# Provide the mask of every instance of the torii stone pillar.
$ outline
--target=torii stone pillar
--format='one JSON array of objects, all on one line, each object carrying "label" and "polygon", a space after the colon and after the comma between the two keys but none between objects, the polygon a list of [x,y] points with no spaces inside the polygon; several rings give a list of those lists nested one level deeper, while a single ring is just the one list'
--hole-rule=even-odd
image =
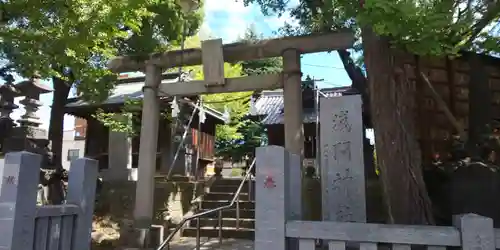
[{"label": "torii stone pillar", "polygon": [[303,118],[301,78],[300,52],[296,49],[287,49],[283,51],[283,81],[284,112],[285,148],[294,154],[301,156],[301,163],[303,159],[304,138],[303,135]]},{"label": "torii stone pillar", "polygon": [[154,179],[156,168],[156,158],[159,123],[159,116],[160,108],[158,96],[158,87],[161,82],[161,76],[162,70],[155,65],[147,64],[145,71],[145,85],[143,90],[144,94],[143,99],[140,140],[139,155],[138,177],[136,191],[134,211],[134,216],[135,228],[140,234],[137,240],[138,247],[144,247],[149,237],[149,232],[152,221],[153,213],[154,183]]}]

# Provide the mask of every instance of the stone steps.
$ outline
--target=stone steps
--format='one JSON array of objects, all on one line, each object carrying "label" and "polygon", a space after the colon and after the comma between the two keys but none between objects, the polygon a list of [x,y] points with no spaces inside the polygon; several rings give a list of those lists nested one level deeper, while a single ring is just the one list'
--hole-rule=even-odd
[{"label": "stone steps", "polygon": [[[237,215],[236,204],[231,208],[222,211],[222,237],[236,239],[254,239],[255,215],[255,202],[253,193],[249,201],[249,188],[246,182],[240,194],[239,209],[239,220],[237,223]],[[216,180],[210,188],[209,193],[204,196],[204,200],[201,203],[201,211],[208,211],[229,204],[233,198],[241,182],[241,178],[226,178],[224,179]],[[214,212],[199,219],[200,227],[200,237],[219,237],[218,218],[218,212]],[[188,223],[187,227],[183,229],[182,236],[187,237],[196,237],[198,220],[194,219]],[[252,192],[254,189],[254,183],[252,183]]]},{"label": "stone steps", "polygon": [[[204,209],[213,209],[230,204],[231,200],[203,200],[201,208]],[[249,201],[241,200],[238,202],[240,209],[247,209],[254,210],[255,208],[255,201]],[[236,202],[233,206],[234,209],[236,209]]]},{"label": "stone steps", "polygon": [[[237,229],[233,227],[223,227],[222,234],[222,238],[241,239],[254,239],[255,234],[254,229],[250,229],[244,228]],[[200,236],[205,237],[215,238],[219,236],[219,229],[211,227],[201,227],[200,230]],[[183,237],[196,237],[196,228],[188,227],[183,230]]]},{"label": "stone steps", "polygon": [[[239,223],[239,228],[243,228],[252,229],[255,227],[255,220],[252,218],[240,218]],[[216,218],[200,218],[200,226],[203,227],[217,227],[218,225],[218,219]],[[236,228],[237,226],[237,220],[234,218],[223,218],[222,221],[223,228]],[[197,220],[192,220],[190,223],[190,227],[196,227],[197,223],[198,223]]]}]

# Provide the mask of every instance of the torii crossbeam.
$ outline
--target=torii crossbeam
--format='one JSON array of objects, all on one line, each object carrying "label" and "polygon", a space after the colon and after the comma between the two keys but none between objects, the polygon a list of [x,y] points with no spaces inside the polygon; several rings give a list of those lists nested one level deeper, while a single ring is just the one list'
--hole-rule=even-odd
[{"label": "torii crossbeam", "polygon": [[[145,233],[150,228],[153,214],[154,177],[155,173],[159,115],[159,105],[158,96],[165,95],[195,95],[213,93],[235,92],[283,88],[284,101],[285,147],[295,154],[301,155],[304,147],[302,125],[303,125],[300,54],[321,52],[351,48],[354,42],[354,35],[350,32],[337,32],[304,36],[279,38],[259,41],[255,43],[237,43],[222,45],[222,39],[203,41],[202,48],[172,51],[152,54],[146,57],[127,56],[113,59],[108,65],[109,69],[116,73],[139,71],[145,72],[146,77],[142,113],[142,120],[139,156],[139,166],[134,215],[136,229]],[[233,78],[224,78],[224,62],[235,62],[268,58],[283,56],[283,73]],[[199,65],[203,63],[204,80],[165,84],[161,84],[161,75],[163,71],[174,67]]]}]

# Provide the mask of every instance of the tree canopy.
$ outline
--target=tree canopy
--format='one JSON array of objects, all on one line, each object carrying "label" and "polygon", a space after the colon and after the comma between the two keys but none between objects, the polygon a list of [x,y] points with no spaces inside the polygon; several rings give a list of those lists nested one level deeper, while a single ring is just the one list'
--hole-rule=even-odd
[{"label": "tree canopy", "polygon": [[7,0],[1,2],[0,39],[0,58],[9,61],[7,67],[24,77],[32,77],[35,73],[46,79],[51,79],[54,89],[50,121],[49,135],[56,164],[61,161],[62,147],[64,108],[69,92],[75,85],[82,97],[90,101],[97,102],[104,100],[113,88],[117,76],[106,69],[106,63],[110,58],[123,54],[145,55],[157,50],[178,44],[183,36],[191,34],[197,30],[201,22],[202,11],[191,11],[185,14],[175,0],[157,0],[141,1],[137,0],[97,1],[84,0],[60,1]]},{"label": "tree canopy", "polygon": [[361,0],[357,1],[341,0],[318,1],[312,0],[300,0],[298,5],[290,9],[286,0],[244,0],[245,4],[256,3],[260,5],[264,14],[281,14],[289,10],[292,17],[298,20],[299,26],[293,26],[287,23],[283,28],[284,33],[303,33],[318,32],[328,30],[351,29],[359,36],[361,27],[370,25],[378,35],[388,36],[393,44],[419,55],[443,55],[455,54],[462,49],[471,50],[499,52],[500,48],[500,36],[492,31],[499,28],[500,10],[500,5],[499,1],[481,0],[474,1],[458,0],[447,1],[433,0],[419,0],[399,1],[377,0]]},{"label": "tree canopy", "polygon": [[[248,75],[256,75],[270,73],[278,73],[282,71],[282,58],[278,57],[270,58],[254,60],[247,61],[241,62],[243,74]],[[253,25],[248,28],[243,36],[239,40],[239,42],[250,43],[255,43],[260,40],[264,39],[263,35],[258,33],[255,27]]]},{"label": "tree canopy", "polygon": [[3,59],[7,59],[16,72],[25,77],[30,77],[36,72],[44,78],[58,77],[77,83],[82,93],[90,99],[103,99],[112,87],[113,81],[103,81],[110,75],[105,66],[106,61],[120,53],[149,53],[169,44],[178,44],[181,37],[184,23],[188,34],[193,32],[199,27],[201,20],[201,12],[192,12],[185,15],[174,0],[130,1],[121,0],[113,1],[91,1],[87,0],[69,1],[50,1],[46,2],[32,1],[11,0],[2,2],[2,22],[0,26],[0,32],[1,42],[0,55]]},{"label": "tree canopy", "polygon": [[357,1],[343,0],[299,0],[298,6],[288,7],[288,0],[244,0],[245,4],[256,3],[260,5],[264,14],[281,14],[289,10],[292,17],[298,21],[298,27],[288,24],[280,30],[286,34],[307,34],[317,32],[348,30],[353,31],[359,39],[353,49],[363,50],[363,57],[368,79],[347,50],[339,50],[338,53],[352,82],[352,86],[362,92],[363,104],[368,104],[375,133],[378,162],[389,222],[403,224],[434,224],[432,205],[423,180],[421,153],[415,123],[415,86],[404,77],[398,77],[396,58],[393,47],[420,56],[442,56],[453,57],[463,50],[494,53],[500,51],[500,37],[498,33],[500,14],[500,2],[488,0],[452,0],[448,1],[434,0],[410,0],[402,1],[380,0],[361,0]]}]

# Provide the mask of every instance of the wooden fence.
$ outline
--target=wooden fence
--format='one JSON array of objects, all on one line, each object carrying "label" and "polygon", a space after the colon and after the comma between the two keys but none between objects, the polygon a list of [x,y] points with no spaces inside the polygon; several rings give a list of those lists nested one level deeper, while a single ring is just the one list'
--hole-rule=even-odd
[{"label": "wooden fence", "polygon": [[[493,219],[473,214],[468,214],[456,216],[453,227],[431,226],[396,225],[344,222],[322,221],[301,221],[301,204],[300,157],[288,152],[283,148],[278,146],[270,146],[257,148],[256,186],[255,235],[255,250],[283,250],[287,249],[311,250],[315,249],[315,239],[321,239],[327,242],[331,250],[345,250],[348,243],[359,245],[361,250],[376,250],[379,244],[391,244],[394,250],[409,250],[412,245],[424,245],[429,249],[436,250],[444,249],[448,246],[462,247],[464,249],[477,249],[492,250],[500,246],[500,231],[493,229]],[[347,206],[344,210],[350,210]]]},{"label": "wooden fence", "polygon": [[89,250],[91,241],[92,220],[95,198],[96,184],[98,173],[97,161],[83,158],[72,161],[69,173],[69,183],[65,205],[37,206],[37,191],[39,183],[41,156],[26,152],[7,153],[3,165],[0,165],[0,210],[0,250]]}]

